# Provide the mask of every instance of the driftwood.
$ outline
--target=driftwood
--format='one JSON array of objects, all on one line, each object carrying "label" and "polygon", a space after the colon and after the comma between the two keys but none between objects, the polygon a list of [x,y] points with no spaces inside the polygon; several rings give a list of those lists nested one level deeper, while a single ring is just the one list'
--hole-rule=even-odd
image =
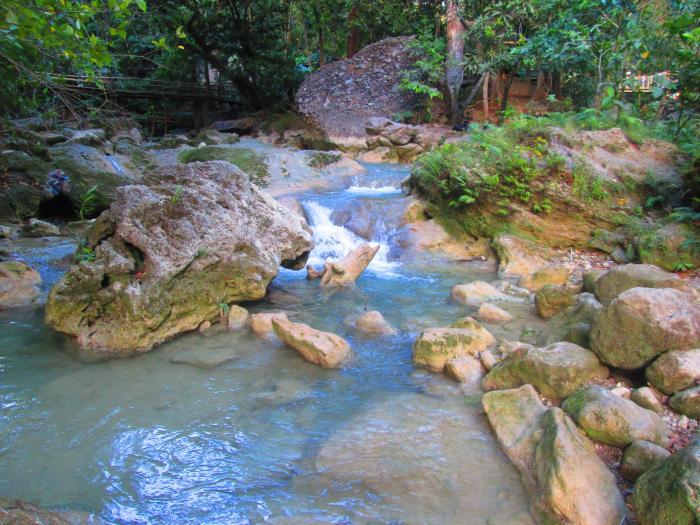
[{"label": "driftwood", "polygon": [[307,266],[307,279],[321,279],[321,286],[348,286],[353,284],[366,268],[373,259],[380,248],[380,245],[373,246],[366,244],[362,244],[348,253],[341,261],[325,262],[323,270],[317,270],[310,265]]}]

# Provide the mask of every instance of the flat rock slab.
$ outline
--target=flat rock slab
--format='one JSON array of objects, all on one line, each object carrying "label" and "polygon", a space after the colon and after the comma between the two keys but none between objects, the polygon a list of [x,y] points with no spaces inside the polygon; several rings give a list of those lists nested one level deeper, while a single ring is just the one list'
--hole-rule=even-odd
[{"label": "flat rock slab", "polygon": [[301,323],[295,323],[279,318],[272,318],[273,330],[282,342],[298,351],[304,359],[312,363],[317,364],[324,368],[338,368],[353,355],[349,344],[341,337],[331,333],[320,331]]}]

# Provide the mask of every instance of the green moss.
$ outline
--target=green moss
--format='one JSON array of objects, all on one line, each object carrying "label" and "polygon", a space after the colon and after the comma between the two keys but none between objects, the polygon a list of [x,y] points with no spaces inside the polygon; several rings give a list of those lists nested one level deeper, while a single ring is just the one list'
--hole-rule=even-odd
[{"label": "green moss", "polygon": [[251,149],[247,148],[234,148],[222,146],[206,146],[200,148],[185,150],[178,155],[178,161],[182,163],[199,162],[204,162],[216,160],[220,160],[228,162],[236,166],[249,175],[252,181],[257,184],[266,187],[269,176],[269,171],[267,165],[263,156]]},{"label": "green moss", "polygon": [[313,151],[308,153],[309,161],[309,165],[314,168],[321,169],[329,165],[337,162],[341,160],[342,155],[338,153],[333,153],[321,151]]}]

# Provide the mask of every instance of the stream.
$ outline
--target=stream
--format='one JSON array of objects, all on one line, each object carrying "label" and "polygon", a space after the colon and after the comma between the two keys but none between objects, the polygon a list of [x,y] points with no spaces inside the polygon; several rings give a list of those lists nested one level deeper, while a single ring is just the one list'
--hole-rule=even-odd
[{"label": "stream", "polygon": [[[43,308],[0,313],[0,495],[27,500],[54,510],[70,511],[87,522],[209,524],[397,524],[532,525],[527,499],[518,475],[496,443],[481,408],[479,384],[461,386],[447,377],[415,369],[411,361],[412,343],[424,328],[446,325],[474,311],[448,300],[453,285],[476,280],[496,280],[492,263],[448,263],[433,255],[413,256],[400,248],[398,219],[406,202],[398,183],[409,173],[406,166],[367,165],[368,172],[337,187],[297,194],[313,229],[316,246],[309,259],[313,265],[342,255],[365,240],[349,229],[366,231],[382,249],[353,289],[327,291],[303,273],[283,270],[272,283],[266,300],[244,305],[252,312],[286,310],[292,319],[347,338],[356,357],[342,370],[326,370],[304,361],[293,349],[246,333],[210,332],[186,334],[142,356],[96,364],[82,364],[64,352],[73,342],[43,325]],[[14,253],[41,272],[45,292],[64,272],[75,243],[64,238],[15,240]],[[517,341],[542,326],[528,305],[508,301],[500,305],[516,318],[504,326],[488,326],[495,336]],[[369,310],[379,310],[397,330],[397,336],[369,338],[357,334],[345,319]]]}]

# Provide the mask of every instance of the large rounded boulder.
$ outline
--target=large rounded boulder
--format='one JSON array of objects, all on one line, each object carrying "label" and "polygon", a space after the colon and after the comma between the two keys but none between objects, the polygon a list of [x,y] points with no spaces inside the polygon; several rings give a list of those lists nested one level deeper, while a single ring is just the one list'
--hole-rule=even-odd
[{"label": "large rounded boulder", "polygon": [[620,368],[631,370],[643,367],[657,356],[669,351],[690,349],[700,346],[700,307],[694,297],[675,289],[633,288],[622,293],[607,306],[594,320],[591,333],[591,348],[605,364]]},{"label": "large rounded boulder", "polygon": [[202,322],[216,320],[225,304],[261,299],[280,266],[301,270],[313,245],[310,230],[304,220],[258,189],[242,171],[223,161],[175,166],[154,172],[151,186],[137,185],[118,188],[116,201],[97,221],[88,234],[88,244],[80,250],[84,260],[68,272],[51,290],[46,310],[46,322],[59,331],[76,336],[81,357],[92,360],[127,356],[143,352],[180,333],[196,329]]},{"label": "large rounded boulder", "polygon": [[639,287],[648,288],[672,288],[687,292],[691,289],[685,281],[676,275],[665,271],[653,265],[647,264],[627,264],[609,271],[599,278],[594,285],[595,294],[599,301],[606,305],[626,290]]}]

